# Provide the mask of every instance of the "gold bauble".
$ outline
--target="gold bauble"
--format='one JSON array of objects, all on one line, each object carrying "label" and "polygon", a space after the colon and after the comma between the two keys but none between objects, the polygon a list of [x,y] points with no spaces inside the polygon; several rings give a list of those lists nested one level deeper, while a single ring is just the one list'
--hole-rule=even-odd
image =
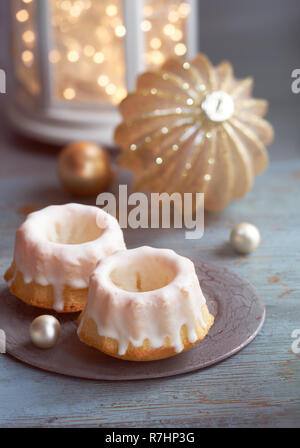
[{"label": "gold bauble", "polygon": [[103,147],[94,143],[81,141],[73,143],[65,147],[60,153],[58,161],[58,171],[60,179],[67,190],[77,195],[88,196],[97,194],[103,190],[112,180],[113,174],[108,154]]},{"label": "gold bauble", "polygon": [[119,106],[123,121],[115,131],[115,142],[123,149],[119,161],[120,165],[133,171],[135,175],[135,189],[171,193],[176,192],[205,193],[205,208],[212,211],[221,210],[233,199],[241,198],[250,190],[255,176],[267,168],[268,156],[265,146],[273,140],[273,127],[261,117],[267,112],[268,101],[251,98],[253,82],[251,78],[237,80],[233,75],[232,65],[225,61],[214,67],[205,55],[200,54],[188,63],[178,59],[167,60],[159,71],[144,73],[138,77],[136,91],[128,95]]}]

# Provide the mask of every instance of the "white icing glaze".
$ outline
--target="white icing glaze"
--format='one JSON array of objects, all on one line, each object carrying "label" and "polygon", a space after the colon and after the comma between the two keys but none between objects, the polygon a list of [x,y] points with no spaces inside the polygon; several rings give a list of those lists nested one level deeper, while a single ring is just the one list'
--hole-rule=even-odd
[{"label": "white icing glaze", "polygon": [[145,246],[136,249],[121,251],[110,256],[100,262],[90,278],[90,282],[87,305],[84,311],[78,331],[79,336],[85,318],[90,318],[94,320],[97,326],[99,335],[109,337],[118,341],[118,355],[125,355],[129,341],[136,347],[142,346],[144,339],[149,339],[152,348],[158,348],[162,346],[167,335],[175,351],[179,352],[183,350],[183,346],[180,335],[181,326],[186,325],[190,342],[195,342],[197,338],[195,327],[197,322],[206,327],[202,314],[201,308],[206,302],[200,287],[193,263],[187,258],[180,256],[170,249],[157,249]]},{"label": "white icing glaze", "polygon": [[29,283],[33,281],[43,286],[52,285],[54,298],[54,309],[58,311],[64,308],[63,289],[67,285],[73,289],[87,288],[90,275],[95,268],[99,260],[119,250],[126,249],[121,228],[115,218],[97,207],[72,203],[63,205],[50,206],[29,215],[17,231],[14,252],[14,259],[16,266],[16,271],[20,271],[23,275],[25,282]]}]

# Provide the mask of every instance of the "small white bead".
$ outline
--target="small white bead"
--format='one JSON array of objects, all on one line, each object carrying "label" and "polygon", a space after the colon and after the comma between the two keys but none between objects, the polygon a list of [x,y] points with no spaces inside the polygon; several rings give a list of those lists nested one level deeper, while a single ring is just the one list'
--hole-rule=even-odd
[{"label": "small white bead", "polygon": [[60,335],[60,324],[58,320],[54,316],[50,315],[40,315],[32,321],[29,332],[31,341],[35,346],[39,348],[44,349],[52,348],[56,343]]},{"label": "small white bead", "polygon": [[259,246],[261,239],[260,233],[257,227],[247,222],[244,222],[239,224],[233,228],[230,236],[230,240],[231,244],[236,251],[243,254],[251,253],[255,249]]}]

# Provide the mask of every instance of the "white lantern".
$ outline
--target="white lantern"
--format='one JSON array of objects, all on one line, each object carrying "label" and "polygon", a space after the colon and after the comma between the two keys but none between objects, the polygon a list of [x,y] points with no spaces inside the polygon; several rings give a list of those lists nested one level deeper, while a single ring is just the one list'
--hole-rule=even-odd
[{"label": "white lantern", "polygon": [[113,131],[119,120],[117,105],[135,85],[136,75],[146,69],[157,69],[169,56],[181,56],[189,58],[197,53],[197,0],[12,0],[14,27],[14,67],[15,81],[14,96],[11,106],[10,114],[15,126],[28,135],[48,141],[63,143],[74,140],[88,139],[110,145],[113,141]]}]

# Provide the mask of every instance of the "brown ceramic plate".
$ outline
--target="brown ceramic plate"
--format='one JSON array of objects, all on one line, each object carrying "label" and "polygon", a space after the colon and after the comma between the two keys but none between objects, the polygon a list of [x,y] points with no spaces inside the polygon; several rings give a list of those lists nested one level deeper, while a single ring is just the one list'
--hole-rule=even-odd
[{"label": "brown ceramic plate", "polygon": [[148,379],[175,375],[193,371],[212,365],[234,354],[251,342],[262,326],[265,316],[265,307],[252,285],[227,269],[193,259],[203,292],[207,300],[209,309],[215,317],[215,322],[206,338],[195,347],[186,352],[164,360],[148,362],[133,362],[116,359],[103,354],[95,349],[91,348],[80,342],[76,334],[78,313],[65,315],[58,315],[53,312],[46,312],[57,316],[61,323],[61,336],[59,342],[53,349],[41,350],[32,345],[29,338],[29,327],[32,320],[40,314],[46,314],[43,310],[27,306],[10,294],[6,286],[0,290],[0,328],[6,332],[7,352],[15,358],[38,368],[57,373],[71,376],[97,380],[129,380]]}]

